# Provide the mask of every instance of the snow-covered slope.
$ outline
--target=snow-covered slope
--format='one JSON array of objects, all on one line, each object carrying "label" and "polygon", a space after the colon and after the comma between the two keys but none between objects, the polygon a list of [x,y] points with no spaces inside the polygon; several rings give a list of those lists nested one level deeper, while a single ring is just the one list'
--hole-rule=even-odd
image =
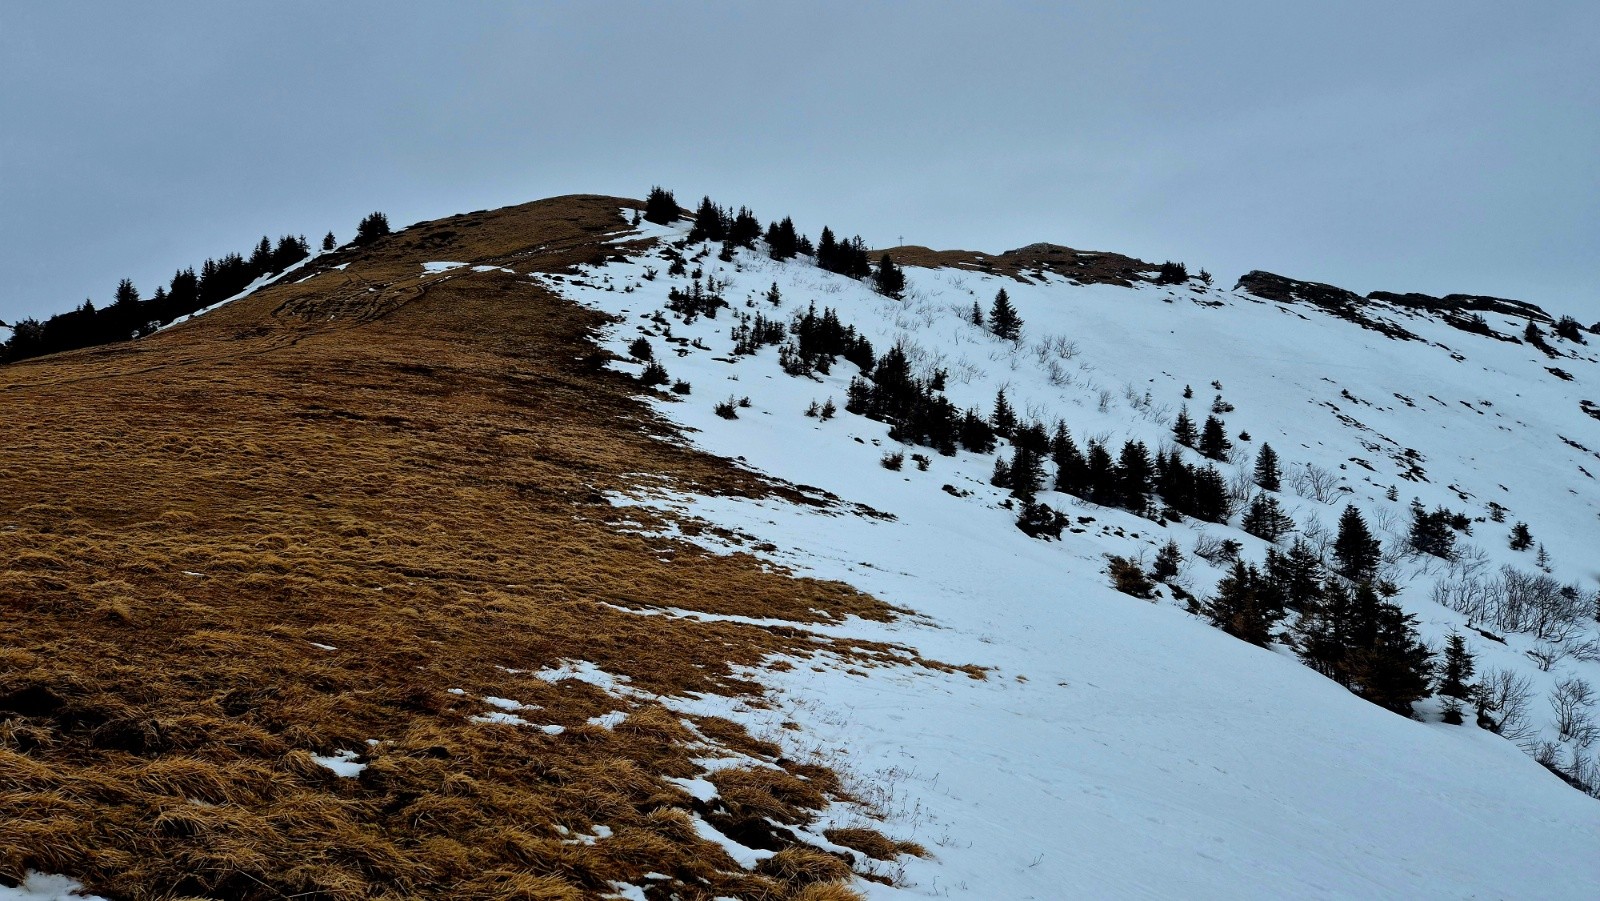
[{"label": "snow-covered slope", "polygon": [[[842,580],[915,612],[896,624],[850,623],[847,632],[913,647],[929,658],[990,668],[984,680],[911,668],[864,672],[811,662],[761,671],[775,706],[731,711],[776,739],[854,775],[865,804],[836,815],[883,817],[888,831],[925,843],[933,856],[908,862],[893,886],[867,885],[874,897],[1060,898],[1065,897],[1593,897],[1600,880],[1600,805],[1528,756],[1592,780],[1600,741],[1559,729],[1548,696],[1562,679],[1600,686],[1600,639],[1592,605],[1600,572],[1600,423],[1582,405],[1600,399],[1600,366],[1593,347],[1551,339],[1562,356],[1454,328],[1432,313],[1374,303],[1361,315],[1406,330],[1418,340],[1399,340],[1307,304],[1277,302],[1201,284],[1082,285],[1043,270],[1023,280],[961,269],[910,269],[903,300],[815,267],[805,256],[781,263],[749,250],[724,263],[712,245],[682,245],[688,227],[641,227],[659,241],[649,252],[547,282],[566,296],[620,317],[604,340],[622,359],[640,336],[689,395],[661,392],[655,406],[695,443],[778,478],[827,490],[846,502],[832,509],[664,494],[616,500],[678,509],[746,536],[727,549],[765,554],[800,573]],[[1150,602],[1114,592],[1105,571],[1108,553],[1147,561],[1172,537],[1187,554],[1178,584],[1205,598],[1224,570],[1190,551],[1203,536],[1236,540],[1258,562],[1268,545],[1227,524],[1159,523],[1047,490],[1039,498],[1072,518],[1061,542],[1027,538],[1004,491],[988,484],[996,454],[943,455],[891,441],[886,425],[843,411],[854,365],[840,360],[829,375],[788,376],[773,346],[739,357],[730,333],[741,313],[788,320],[812,305],[832,308],[882,351],[899,342],[921,372],[948,371],[945,393],[959,407],[988,411],[1002,388],[1023,418],[1066,423],[1077,437],[1167,445],[1187,385],[1191,415],[1202,420],[1220,393],[1236,449],[1225,473],[1244,485],[1261,443],[1275,447],[1286,476],[1279,499],[1302,533],[1325,544],[1347,503],[1361,511],[1387,549],[1383,570],[1430,645],[1458,632],[1485,671],[1526,681],[1528,727],[1515,743],[1480,727],[1439,723],[1437,700],[1421,701],[1412,720],[1374,706],[1301,664],[1288,647],[1256,648],[1209,626],[1167,593]],[[1535,550],[1511,551],[1506,530],[1520,520],[1546,550],[1550,577],[1575,586],[1590,608],[1558,643],[1500,629],[1435,602],[1435,586],[1492,578],[1504,564],[1535,572]],[[1404,553],[1412,498],[1473,517],[1452,561]],[[1021,341],[1002,341],[968,320],[974,301],[986,309],[1002,286],[1026,322]],[[697,271],[732,307],[687,323],[667,310],[669,289],[687,290]],[[1503,335],[1521,335],[1525,320],[1490,313],[1485,322]],[[826,422],[804,411],[831,398],[840,414]],[[674,243],[689,260],[682,276],[667,273]],[[880,465],[889,452],[908,454],[898,472]],[[736,419],[712,409],[732,398]]]}]

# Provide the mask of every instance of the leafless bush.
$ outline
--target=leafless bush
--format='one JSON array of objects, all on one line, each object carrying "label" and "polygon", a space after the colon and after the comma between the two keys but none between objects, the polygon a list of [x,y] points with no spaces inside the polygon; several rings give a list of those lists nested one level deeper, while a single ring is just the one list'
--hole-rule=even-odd
[{"label": "leafless bush", "polygon": [[1234,509],[1242,509],[1247,507],[1254,498],[1257,492],[1252,468],[1241,466],[1234,470],[1229,478],[1227,487],[1229,499],[1233,502]]},{"label": "leafless bush", "polygon": [[1062,361],[1069,361],[1074,359],[1079,355],[1080,349],[1077,342],[1068,339],[1064,336],[1047,336],[1036,345],[1036,351],[1042,356],[1052,356]]},{"label": "leafless bush", "polygon": [[1337,496],[1339,477],[1332,471],[1308,462],[1303,466],[1293,470],[1289,478],[1291,488],[1297,495],[1323,503],[1332,503]]},{"label": "leafless bush", "polygon": [[1435,582],[1431,596],[1434,602],[1460,612],[1468,618],[1469,622],[1492,621],[1491,615],[1495,602],[1494,594],[1485,580],[1469,577],[1464,577],[1452,580],[1448,579]]},{"label": "leafless bush", "polygon": [[1582,749],[1574,747],[1572,754],[1572,760],[1564,770],[1567,776],[1580,786],[1582,790],[1593,797],[1600,798],[1600,754],[1586,755]]},{"label": "leafless bush", "polygon": [[1531,631],[1537,638],[1557,642],[1565,641],[1576,634],[1588,612],[1580,594],[1575,588],[1565,587],[1548,575],[1526,573],[1509,566],[1502,568],[1501,581],[1507,610],[1523,627],[1517,631]]},{"label": "leafless bush", "polygon": [[1510,669],[1492,668],[1484,673],[1479,684],[1480,707],[1494,720],[1494,731],[1519,745],[1525,745],[1537,732],[1528,716],[1528,704],[1533,692],[1531,679]]},{"label": "leafless bush", "polygon": [[1463,578],[1473,576],[1483,570],[1491,561],[1490,556],[1478,545],[1462,541],[1458,536],[1455,553],[1448,562],[1448,574],[1450,578]]},{"label": "leafless bush", "polygon": [[1571,650],[1564,645],[1545,641],[1538,641],[1534,647],[1526,652],[1528,656],[1534,660],[1541,672],[1548,672],[1558,663],[1571,656]]},{"label": "leafless bush", "polygon": [[1107,389],[1100,389],[1098,396],[1098,400],[1097,407],[1100,413],[1104,413],[1108,412],[1115,396],[1111,390]]},{"label": "leafless bush", "polygon": [[1220,538],[1203,532],[1196,539],[1192,552],[1194,556],[1199,557],[1217,565],[1230,561],[1237,557],[1240,550],[1240,544],[1236,540]]},{"label": "leafless bush", "polygon": [[1591,638],[1583,642],[1570,644],[1571,656],[1575,659],[1593,663],[1600,663],[1600,638]]},{"label": "leafless bush", "polygon": [[1502,630],[1529,633],[1544,642],[1563,643],[1575,637],[1583,628],[1589,613],[1587,602],[1574,586],[1564,586],[1548,575],[1524,572],[1511,566],[1504,566],[1497,578],[1487,579],[1474,575],[1442,580],[1435,585],[1432,599],[1466,615],[1470,620],[1490,623]]},{"label": "leafless bush", "polygon": [[1308,519],[1301,527],[1301,536],[1316,552],[1320,559],[1327,559],[1335,539],[1335,534],[1328,526],[1313,516]]},{"label": "leafless bush", "polygon": [[1549,699],[1555,715],[1554,724],[1561,740],[1573,742],[1580,749],[1586,748],[1600,738],[1600,726],[1596,725],[1590,712],[1596,701],[1595,692],[1589,683],[1575,676],[1568,676],[1557,681]]}]

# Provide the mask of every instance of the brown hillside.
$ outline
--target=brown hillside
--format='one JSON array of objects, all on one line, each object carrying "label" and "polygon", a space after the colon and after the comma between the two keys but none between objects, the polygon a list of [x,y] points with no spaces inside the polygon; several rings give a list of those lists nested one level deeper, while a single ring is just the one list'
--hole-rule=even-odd
[{"label": "brown hillside", "polygon": [[[623,198],[568,197],[426,223],[321,261],[278,285],[149,339],[0,367],[0,882],[14,883],[30,870],[72,875],[109,898],[593,898],[656,871],[652,899],[849,897],[802,886],[848,873],[850,863],[801,846],[762,873],[745,871],[693,829],[690,812],[755,847],[786,848],[796,836],[765,821],[799,824],[842,790],[833,772],[788,760],[729,721],[683,719],[654,698],[688,692],[759,693],[731,668],[824,648],[869,662],[907,661],[903,649],[817,640],[809,631],[639,616],[616,608],[658,605],[804,622],[893,612],[843,585],[793,578],[754,561],[631,533],[644,514],[611,508],[602,495],[668,480],[695,492],[800,495],[685,447],[638,401],[639,385],[608,369],[590,337],[602,317],[551,296],[526,277],[615,253]],[[705,805],[665,779],[701,773],[692,759],[737,752],[768,764],[718,773],[725,800]],[[640,690],[623,698],[578,681],[546,682],[532,673],[568,660],[589,660]],[[561,734],[470,719],[492,711],[484,695],[519,700],[530,722],[566,726]],[[367,769],[342,779],[309,756],[354,751]],[[426,260],[450,260],[512,269],[424,274]],[[620,708],[629,716],[612,731],[585,721]],[[571,839],[599,824],[612,833],[589,844]],[[865,835],[854,846],[903,847]]]}]

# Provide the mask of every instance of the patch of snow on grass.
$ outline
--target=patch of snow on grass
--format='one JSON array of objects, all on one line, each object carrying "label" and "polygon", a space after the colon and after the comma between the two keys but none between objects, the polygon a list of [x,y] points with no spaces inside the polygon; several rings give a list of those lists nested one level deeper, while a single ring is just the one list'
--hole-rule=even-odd
[{"label": "patch of snow on grass", "polygon": [[359,752],[347,750],[341,750],[331,756],[311,755],[313,760],[318,764],[332,771],[337,775],[344,778],[355,778],[366,768],[367,764],[355,762]]}]

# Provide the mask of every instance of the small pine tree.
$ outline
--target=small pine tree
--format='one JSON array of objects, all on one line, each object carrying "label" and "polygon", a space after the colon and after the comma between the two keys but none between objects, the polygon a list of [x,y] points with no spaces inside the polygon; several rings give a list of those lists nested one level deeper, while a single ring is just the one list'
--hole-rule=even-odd
[{"label": "small pine tree", "polygon": [[990,421],[995,432],[1004,437],[1010,437],[1016,429],[1017,421],[1015,413],[1005,396],[1004,388],[997,393],[993,414]]},{"label": "small pine tree", "polygon": [[1533,539],[1526,523],[1518,522],[1511,528],[1509,545],[1512,550],[1525,551],[1533,545]]},{"label": "small pine tree", "polygon": [[1148,509],[1153,477],[1153,466],[1146,446],[1141,442],[1129,440],[1122,447],[1116,472],[1121,503],[1125,508],[1138,515],[1144,515]]},{"label": "small pine tree", "polygon": [[906,280],[903,271],[893,261],[889,253],[885,253],[881,256],[875,276],[876,289],[881,293],[889,297],[898,298],[903,294],[906,284]]},{"label": "small pine tree", "polygon": [[1541,570],[1547,574],[1551,572],[1551,558],[1545,547],[1541,542],[1538,546],[1536,558],[1536,566]]},{"label": "small pine tree", "polygon": [[329,231],[322,240],[321,249],[325,252],[334,250],[337,245],[333,232]]},{"label": "small pine tree", "polygon": [[1272,630],[1281,615],[1264,595],[1265,582],[1257,569],[1241,560],[1235,560],[1228,576],[1219,583],[1216,594],[1203,608],[1211,624],[1238,638],[1260,646],[1265,646],[1272,640]]},{"label": "small pine tree", "polygon": [[1462,721],[1462,703],[1474,700],[1475,688],[1469,681],[1474,674],[1475,664],[1473,656],[1467,651],[1463,637],[1453,631],[1447,639],[1445,653],[1441,668],[1437,694],[1445,698],[1444,719],[1446,723],[1459,725]]},{"label": "small pine tree", "polygon": [[1452,517],[1448,511],[1441,507],[1431,512],[1427,511],[1418,500],[1414,500],[1411,507],[1412,519],[1408,539],[1411,549],[1420,554],[1426,554],[1446,559],[1452,559],[1454,555],[1455,535],[1451,525]]},{"label": "small pine tree", "polygon": [[1265,574],[1273,583],[1288,609],[1300,612],[1312,610],[1320,601],[1322,594],[1322,562],[1311,545],[1303,539],[1297,537],[1286,554],[1269,548],[1266,559]]},{"label": "small pine tree", "polygon": [[1196,448],[1203,455],[1214,460],[1225,461],[1232,444],[1226,436],[1224,424],[1221,420],[1214,416],[1209,415],[1202,429],[1198,444]]},{"label": "small pine tree", "polygon": [[983,327],[985,323],[985,317],[980,304],[975,299],[970,315],[970,320],[972,324],[979,327]]},{"label": "small pine tree", "polygon": [[988,316],[990,330],[996,336],[1005,340],[1018,340],[1023,322],[1011,304],[1007,293],[1003,287],[998,291]]},{"label": "small pine tree", "polygon": [[1295,527],[1293,520],[1283,512],[1276,499],[1266,494],[1256,496],[1241,522],[1241,527],[1243,531],[1269,542],[1275,543]]},{"label": "small pine tree", "polygon": [[1281,487],[1281,477],[1277,455],[1269,444],[1264,443],[1258,453],[1254,475],[1254,482],[1264,490],[1275,492],[1279,491]]},{"label": "small pine tree", "polygon": [[1165,582],[1177,576],[1183,561],[1183,555],[1175,539],[1170,539],[1158,551],[1151,566],[1151,577],[1158,581]]},{"label": "small pine tree", "polygon": [[390,233],[390,226],[386,215],[381,212],[373,212],[359,222],[356,235],[355,243],[360,244],[368,243]]},{"label": "small pine tree", "polygon": [[1042,478],[1041,462],[1038,455],[1030,446],[1020,444],[1015,447],[1012,460],[1009,467],[1009,487],[1013,496],[1028,502],[1033,500],[1039,489]]},{"label": "small pine tree", "polygon": [[643,216],[646,221],[662,225],[669,225],[677,221],[680,215],[678,205],[672,193],[658,186],[654,186],[648,195]]},{"label": "small pine tree", "polygon": [[1381,542],[1372,536],[1363,518],[1354,506],[1347,506],[1339,520],[1337,537],[1333,545],[1333,554],[1336,572],[1354,582],[1367,582],[1374,576],[1381,556]]},{"label": "small pine tree", "polygon": [[1198,437],[1196,429],[1188,413],[1187,407],[1185,404],[1180,410],[1173,428],[1174,439],[1181,445],[1194,448]]}]

